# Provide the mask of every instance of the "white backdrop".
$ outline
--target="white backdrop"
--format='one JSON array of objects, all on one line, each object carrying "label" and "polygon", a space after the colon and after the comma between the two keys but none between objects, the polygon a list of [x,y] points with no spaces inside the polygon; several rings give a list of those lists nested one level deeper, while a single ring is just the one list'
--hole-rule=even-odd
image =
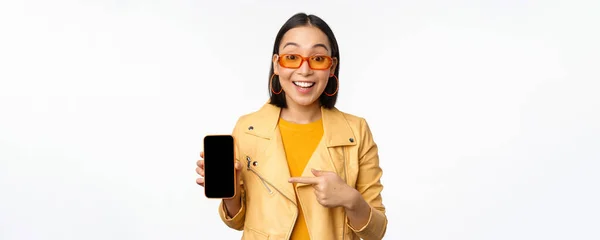
[{"label": "white backdrop", "polygon": [[391,1],[387,3],[356,1],[189,1],[178,0],[148,1],[39,1],[1,1],[0,7],[0,240],[48,239],[237,239],[242,233],[227,228],[217,217],[218,201],[205,199],[202,188],[195,184],[195,165],[205,133],[230,133],[239,116],[258,109],[267,99],[267,79],[274,37],[282,24],[296,12],[314,13],[328,22],[335,32],[341,48],[339,109],[366,118],[380,147],[384,189],[383,195],[389,219],[386,239],[599,239],[600,194],[598,190],[600,159],[600,67],[599,1],[488,1],[484,3],[461,1]]}]

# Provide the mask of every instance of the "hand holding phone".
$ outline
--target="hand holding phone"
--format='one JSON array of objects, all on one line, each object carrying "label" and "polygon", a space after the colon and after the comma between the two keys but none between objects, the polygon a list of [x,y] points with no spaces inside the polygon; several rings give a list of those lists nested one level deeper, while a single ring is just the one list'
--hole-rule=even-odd
[{"label": "hand holding phone", "polygon": [[204,138],[204,151],[200,153],[200,157],[205,159],[198,161],[196,170],[199,175],[203,177],[196,180],[198,184],[204,187],[206,198],[232,199],[238,195],[240,184],[239,178],[242,166],[235,160],[235,145],[233,136],[229,135],[209,135]]}]

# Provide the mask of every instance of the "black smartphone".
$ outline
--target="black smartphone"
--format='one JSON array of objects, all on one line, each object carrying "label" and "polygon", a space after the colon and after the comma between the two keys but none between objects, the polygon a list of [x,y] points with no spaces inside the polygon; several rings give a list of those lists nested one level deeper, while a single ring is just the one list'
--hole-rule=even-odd
[{"label": "black smartphone", "polygon": [[235,149],[233,136],[229,135],[208,135],[204,137],[204,162],[205,182],[204,186],[205,196],[208,198],[212,198],[229,199],[234,197],[237,185],[235,182],[236,177],[235,164]]}]

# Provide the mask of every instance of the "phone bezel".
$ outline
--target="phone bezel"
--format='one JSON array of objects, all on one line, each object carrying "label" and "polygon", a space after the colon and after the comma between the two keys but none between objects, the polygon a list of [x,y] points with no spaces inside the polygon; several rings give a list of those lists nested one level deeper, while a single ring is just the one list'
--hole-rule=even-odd
[{"label": "phone bezel", "polygon": [[[236,182],[237,178],[237,172],[235,168],[236,156],[237,156],[236,149],[235,137],[233,135],[227,134],[207,134],[203,139],[203,147],[206,158],[206,142],[207,138],[216,137],[231,137],[232,141],[233,151],[233,160],[232,158],[234,168],[232,169],[233,173],[234,181],[233,179],[234,184],[233,189],[233,194],[232,196],[222,197],[211,197],[207,195],[206,187],[207,185],[208,180],[205,174],[204,181],[204,194],[206,198],[215,199],[234,199],[237,193],[238,183]],[[204,165],[206,172],[206,161]],[[205,157],[204,160],[206,159]]]}]

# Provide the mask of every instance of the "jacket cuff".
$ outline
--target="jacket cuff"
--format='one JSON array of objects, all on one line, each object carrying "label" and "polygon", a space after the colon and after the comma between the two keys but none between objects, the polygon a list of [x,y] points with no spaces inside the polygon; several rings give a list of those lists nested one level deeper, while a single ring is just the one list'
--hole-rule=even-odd
[{"label": "jacket cuff", "polygon": [[382,239],[385,233],[387,224],[387,219],[384,213],[372,207],[371,206],[369,218],[367,222],[363,227],[359,229],[353,228],[348,221],[347,226],[353,231],[362,239],[368,240],[373,239]]},{"label": "jacket cuff", "polygon": [[223,222],[228,226],[233,229],[240,230],[242,230],[244,226],[245,214],[246,211],[245,202],[242,197],[240,210],[232,217],[229,216],[227,212],[226,206],[223,199],[221,202],[219,208],[219,214]]}]

